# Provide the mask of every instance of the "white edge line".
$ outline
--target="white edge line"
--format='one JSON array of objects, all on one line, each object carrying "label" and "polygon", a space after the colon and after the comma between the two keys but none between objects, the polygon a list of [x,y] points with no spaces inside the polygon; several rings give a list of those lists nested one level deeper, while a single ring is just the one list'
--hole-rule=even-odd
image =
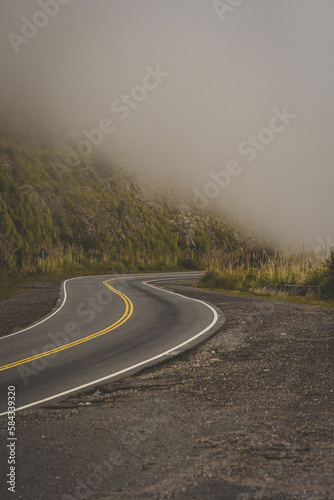
[{"label": "white edge line", "polygon": [[[62,283],[64,292],[64,298],[62,304],[52,313],[51,313],[41,320],[32,324],[29,326],[25,328],[10,334],[0,337],[0,341],[3,340],[7,339],[9,337],[14,336],[20,334],[37,326],[52,318],[55,315],[63,308],[67,299],[67,295],[66,286],[67,282],[74,280],[87,278],[99,276],[100,275],[94,275],[92,276],[80,276],[72,278],[70,278],[66,280]],[[101,275],[101,277],[104,277],[108,275],[106,275]],[[113,276],[115,275],[110,275]]]},{"label": "white edge line", "polygon": [[[160,288],[159,290],[176,295],[178,295],[189,300],[192,300],[201,303],[210,309],[213,313],[214,318],[210,325],[200,332],[186,341],[158,355],[119,371],[104,377],[76,387],[69,390],[24,406],[15,409],[15,412],[29,408],[58,398],[100,383],[132,370],[140,367],[146,364],[159,359],[184,346],[206,333],[218,320],[218,315],[215,309],[210,305],[203,301],[185,296],[175,292],[168,291]],[[148,283],[159,281],[164,281],[166,278],[151,280],[148,282],[142,282],[146,285],[157,289]],[[0,414],[0,416],[7,415],[8,411]]]},{"label": "white edge line", "polygon": [[[37,322],[36,322],[25,328],[4,336],[0,337],[0,341],[16,335],[20,334],[33,328],[47,321],[59,312],[64,306],[67,299],[66,283],[73,280],[86,278],[89,277],[96,277],[100,275],[94,275],[95,276],[81,276],[67,279],[62,283],[64,292],[64,298],[62,303],[54,312],[47,316],[43,319]],[[137,275],[123,275],[120,277],[125,279],[129,277],[135,276]],[[170,279],[177,279],[175,278],[161,278],[161,280]],[[109,275],[101,275],[102,277],[109,276]],[[117,275],[110,275],[110,276],[119,276]]]},{"label": "white edge line", "polygon": [[64,296],[62,304],[52,313],[41,320],[25,328],[11,334],[1,337],[0,336],[0,341],[8,338],[22,333],[36,327],[37,326],[43,323],[51,318],[59,312],[63,307],[64,306],[67,299],[66,283],[69,281],[82,278],[83,277],[78,277],[74,278],[71,278],[66,280],[62,283],[64,292]]}]

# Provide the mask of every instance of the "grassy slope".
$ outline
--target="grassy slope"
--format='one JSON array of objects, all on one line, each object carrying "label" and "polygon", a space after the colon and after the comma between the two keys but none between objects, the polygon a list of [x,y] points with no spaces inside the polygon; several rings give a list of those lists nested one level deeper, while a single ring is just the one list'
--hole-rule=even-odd
[{"label": "grassy slope", "polygon": [[[312,254],[284,255],[257,244],[253,237],[248,237],[234,225],[194,206],[185,200],[179,200],[157,193],[149,199],[133,177],[126,172],[107,163],[85,158],[74,168],[66,164],[67,147],[60,143],[56,145],[36,139],[36,134],[8,138],[2,131],[0,140],[0,299],[9,296],[22,280],[33,279],[57,280],[81,274],[186,269],[210,269],[200,285],[215,289],[247,291],[253,287],[261,287],[271,284],[321,285],[325,289],[331,279],[319,272],[320,260]],[[49,253],[46,263],[47,275],[41,275],[41,261],[37,255],[43,246]],[[315,303],[317,299],[295,298],[304,303]]]},{"label": "grassy slope", "polygon": [[41,248],[45,248],[49,254],[46,263],[48,276],[61,277],[85,273],[142,271],[149,270],[203,269],[218,260],[222,252],[228,253],[248,244],[242,233],[221,219],[197,209],[189,203],[183,203],[182,209],[157,194],[154,202],[145,199],[145,195],[128,173],[103,162],[84,159],[74,168],[66,164],[66,150],[64,145],[54,146],[27,138],[17,140],[1,138],[0,143],[0,272],[2,285],[22,277],[35,277],[41,274],[41,260],[37,257]]}]

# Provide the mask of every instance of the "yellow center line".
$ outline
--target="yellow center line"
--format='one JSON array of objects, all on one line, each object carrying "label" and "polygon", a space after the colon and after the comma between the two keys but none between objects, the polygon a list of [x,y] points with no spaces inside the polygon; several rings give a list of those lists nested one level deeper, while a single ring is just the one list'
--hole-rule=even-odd
[{"label": "yellow center line", "polygon": [[[126,305],[124,313],[116,322],[104,329],[83,338],[45,352],[23,359],[16,361],[0,367],[0,372],[38,359],[52,355],[62,351],[76,346],[104,335],[124,324],[133,314],[133,304],[129,298],[124,294],[110,285],[108,282],[123,279],[128,279],[138,277],[136,276],[123,277],[110,279],[103,282],[104,285],[122,298]],[[181,275],[179,276],[172,276],[175,277],[187,277]],[[146,274],[145,278],[150,276]]]},{"label": "yellow center line", "polygon": [[133,304],[129,298],[124,294],[111,286],[107,281],[113,281],[117,279],[123,279],[121,278],[116,278],[112,280],[104,281],[103,284],[113,292],[120,296],[122,298],[126,305],[125,311],[121,318],[120,318],[113,324],[102,330],[80,339],[48,351],[5,365],[0,367],[0,372],[26,363],[45,357],[52,355],[64,350],[68,349],[106,334],[122,325],[130,318],[133,313]]}]

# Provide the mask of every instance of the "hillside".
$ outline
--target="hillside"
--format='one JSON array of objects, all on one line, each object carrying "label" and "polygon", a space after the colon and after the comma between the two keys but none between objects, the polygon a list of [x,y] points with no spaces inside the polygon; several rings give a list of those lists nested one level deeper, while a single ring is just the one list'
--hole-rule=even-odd
[{"label": "hillside", "polygon": [[132,174],[105,161],[86,157],[74,168],[66,164],[65,145],[42,143],[26,139],[0,139],[0,266],[1,274],[35,272],[41,269],[41,263],[38,254],[42,247],[48,251],[48,272],[56,272],[64,268],[75,270],[90,269],[95,272],[111,270],[186,269],[203,268],[213,263],[220,255],[256,243],[252,237],[245,237],[241,231],[228,222],[195,206],[173,190],[157,191],[144,188]]}]

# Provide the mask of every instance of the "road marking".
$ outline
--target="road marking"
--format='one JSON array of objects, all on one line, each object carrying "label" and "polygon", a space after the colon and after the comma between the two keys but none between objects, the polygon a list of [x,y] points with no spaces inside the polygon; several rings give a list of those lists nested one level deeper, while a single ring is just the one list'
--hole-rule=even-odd
[{"label": "road marking", "polygon": [[[76,346],[106,334],[122,325],[130,318],[133,313],[133,304],[129,298],[124,294],[111,286],[108,282],[139,277],[135,275],[130,276],[124,276],[103,281],[103,284],[113,292],[120,296],[126,304],[126,310],[122,317],[116,322],[103,330],[90,335],[83,338],[45,352],[4,365],[0,367],[0,372],[46,357]],[[2,338],[4,339],[12,335],[16,335],[39,325],[52,317],[62,309],[67,299],[66,283],[71,280],[65,280],[64,285],[64,298],[62,304],[55,312],[43,319],[43,320],[13,334],[12,334]],[[184,275],[180,275],[176,277],[188,277]],[[83,276],[78,278],[72,278],[72,280],[83,278]]]},{"label": "road marking", "polygon": [[23,359],[16,361],[0,367],[0,371],[2,371],[24,364],[28,363],[35,360],[55,354],[59,352],[76,346],[106,334],[122,325],[130,318],[133,313],[133,304],[127,296],[110,285],[108,281],[115,281],[123,278],[116,278],[104,281],[103,284],[113,292],[120,296],[122,298],[126,305],[125,311],[121,318],[118,319],[115,323],[104,329],[100,331],[80,339],[48,351]]},{"label": "road marking", "polygon": [[[66,283],[71,280],[66,280],[63,284],[64,294],[64,298],[62,303],[59,307],[59,308],[49,315],[43,319],[38,322],[31,325],[25,328],[13,333],[0,338],[0,341],[7,339],[9,337],[17,335],[22,333],[43,323],[48,320],[60,311],[63,307],[64,306],[67,299]],[[79,279],[77,278],[70,278],[73,279]]]},{"label": "road marking", "polygon": [[[74,392],[77,392],[110,379],[126,373],[151,363],[171,354],[203,335],[213,327],[218,322],[218,315],[215,309],[210,305],[203,301],[196,299],[187,297],[177,293],[165,290],[160,288],[162,292],[170,293],[202,304],[209,308],[213,313],[213,320],[206,328],[186,341],[160,354],[119,371],[106,376],[57,394],[29,404],[15,409],[15,412],[30,408],[39,404],[42,404],[61,397],[66,396]],[[157,289],[149,284],[150,283],[142,282],[155,289]],[[6,415],[8,412],[0,413],[0,416]],[[159,279],[153,280],[150,282],[159,281]]]}]

